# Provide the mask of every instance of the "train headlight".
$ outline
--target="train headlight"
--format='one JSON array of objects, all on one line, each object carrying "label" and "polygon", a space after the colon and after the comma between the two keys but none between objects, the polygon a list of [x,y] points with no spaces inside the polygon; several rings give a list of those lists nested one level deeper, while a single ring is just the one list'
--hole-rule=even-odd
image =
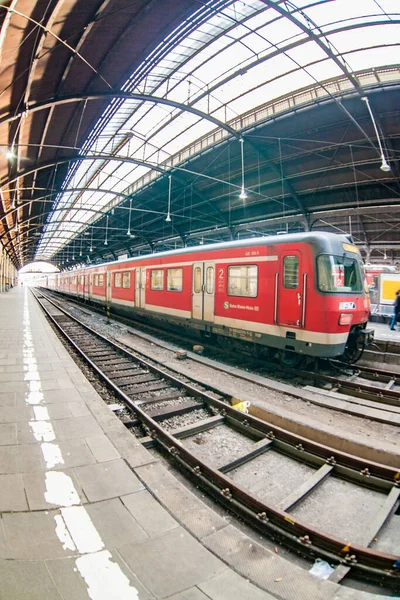
[{"label": "train headlight", "polygon": [[339,325],[351,325],[353,318],[353,314],[346,313],[342,313],[339,317]]}]

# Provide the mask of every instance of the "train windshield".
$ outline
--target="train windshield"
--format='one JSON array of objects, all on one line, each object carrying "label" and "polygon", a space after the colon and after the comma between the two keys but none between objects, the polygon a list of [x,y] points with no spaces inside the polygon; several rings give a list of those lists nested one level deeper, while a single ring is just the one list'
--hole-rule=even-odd
[{"label": "train windshield", "polygon": [[317,259],[318,287],[320,291],[338,293],[359,293],[363,291],[363,279],[360,267],[359,260],[344,256],[320,255]]}]

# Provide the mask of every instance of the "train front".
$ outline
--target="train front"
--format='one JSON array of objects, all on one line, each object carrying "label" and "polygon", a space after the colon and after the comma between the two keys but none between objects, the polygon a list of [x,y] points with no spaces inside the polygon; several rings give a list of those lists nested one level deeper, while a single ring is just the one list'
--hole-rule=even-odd
[{"label": "train front", "polygon": [[356,362],[360,358],[365,347],[373,342],[374,336],[374,330],[366,327],[370,314],[370,300],[359,250],[347,237],[338,235],[333,241],[330,237],[329,242],[322,252],[320,250],[316,258],[317,268],[317,283],[318,292],[324,297],[325,311],[325,329],[342,340],[343,355],[337,357],[350,362]]}]

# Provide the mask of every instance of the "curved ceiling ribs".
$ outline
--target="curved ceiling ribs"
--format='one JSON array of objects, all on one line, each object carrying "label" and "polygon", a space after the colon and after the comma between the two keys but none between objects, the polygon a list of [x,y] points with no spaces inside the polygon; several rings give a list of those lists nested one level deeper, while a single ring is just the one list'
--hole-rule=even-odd
[{"label": "curved ceiling ribs", "polygon": [[[400,149],[399,97],[400,67],[391,62],[355,69],[360,48],[343,42],[345,34],[362,37],[363,30],[387,27],[388,36],[376,41],[375,52],[391,47],[390,28],[400,17],[389,13],[390,2],[383,0],[357,21],[354,14],[334,14],[334,4],[318,0],[306,7],[295,0],[221,0],[199,4],[196,0],[154,1],[138,0],[128,7],[123,0],[98,0],[78,5],[78,0],[40,0],[33,6],[30,0],[7,0],[0,5],[0,149],[0,242],[17,267],[39,256],[70,266],[81,261],[84,247],[87,261],[115,259],[120,255],[230,239],[240,236],[266,235],[280,230],[323,229],[350,232],[367,255],[388,256],[400,262],[400,219],[395,215],[400,201],[397,160]],[[379,149],[381,142],[392,170],[384,173],[379,169]],[[379,137],[362,99],[368,94]],[[214,39],[222,58],[216,68]],[[305,57],[303,48],[315,48],[315,56]],[[333,14],[325,23],[320,9]],[[287,88],[291,77],[297,87]],[[110,236],[104,245],[105,229]]]}]

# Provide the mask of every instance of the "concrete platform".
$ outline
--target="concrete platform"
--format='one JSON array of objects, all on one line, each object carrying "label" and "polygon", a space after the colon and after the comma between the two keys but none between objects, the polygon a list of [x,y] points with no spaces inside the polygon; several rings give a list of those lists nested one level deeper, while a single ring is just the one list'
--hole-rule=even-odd
[{"label": "concrete platform", "polygon": [[27,287],[14,289],[0,296],[0,600],[134,600],[161,599],[178,600],[271,599],[306,600],[373,599],[370,594],[348,589],[315,577],[254,542],[205,505],[144,449],[108,408],[77,367],[51,329]]}]

